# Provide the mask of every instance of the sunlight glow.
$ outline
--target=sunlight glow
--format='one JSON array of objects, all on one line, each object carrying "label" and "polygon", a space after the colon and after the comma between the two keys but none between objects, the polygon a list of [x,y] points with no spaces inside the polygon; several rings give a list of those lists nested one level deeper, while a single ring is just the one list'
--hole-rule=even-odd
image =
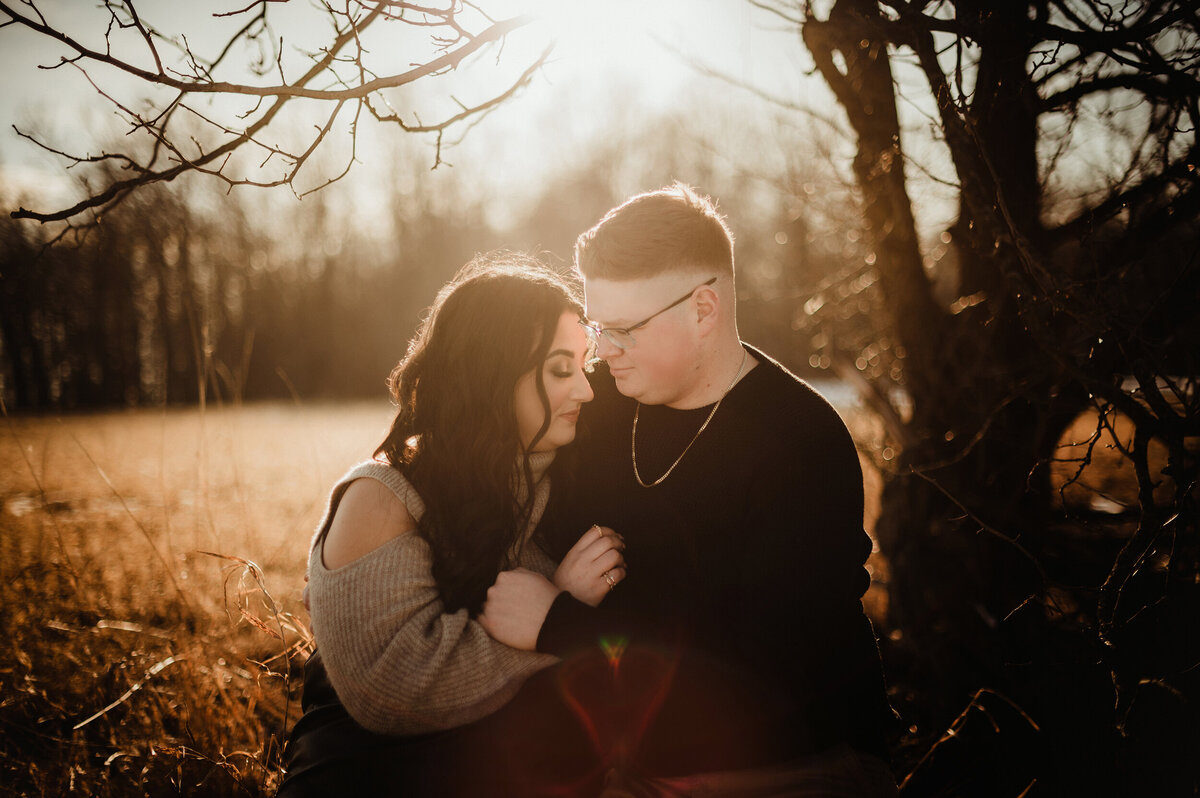
[{"label": "sunlight glow", "polygon": [[634,86],[641,100],[670,104],[677,97],[680,86],[696,76],[696,64],[714,65],[739,78],[744,76],[745,48],[750,31],[749,4],[722,2],[718,0],[611,0],[601,3],[566,0],[523,0],[517,7],[535,17],[539,35],[557,42],[553,63],[546,71],[551,82],[566,77],[585,91],[603,96],[607,87]]},{"label": "sunlight glow", "polygon": [[580,68],[594,75],[615,72],[657,77],[679,71],[682,67],[679,56],[671,52],[665,45],[677,36],[680,29],[687,26],[690,15],[683,13],[680,3],[663,0],[659,2],[637,2],[633,0],[614,0],[604,3],[564,2],[552,0],[533,2],[531,10],[551,37],[558,41],[558,59],[577,62]]}]

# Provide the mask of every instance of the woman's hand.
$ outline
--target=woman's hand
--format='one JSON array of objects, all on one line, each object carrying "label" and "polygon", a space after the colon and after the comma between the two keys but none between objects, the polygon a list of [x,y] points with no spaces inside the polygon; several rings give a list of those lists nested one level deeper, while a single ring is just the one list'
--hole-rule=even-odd
[{"label": "woman's hand", "polygon": [[564,557],[554,575],[554,584],[561,590],[565,590],[580,601],[595,607],[627,575],[623,553],[625,545],[623,539],[611,529],[594,525],[582,535],[579,540]]},{"label": "woman's hand", "polygon": [[543,622],[560,589],[540,574],[521,568],[500,572],[494,584],[488,590],[482,612],[477,619],[484,629],[493,639],[517,649],[535,651],[538,636]]}]

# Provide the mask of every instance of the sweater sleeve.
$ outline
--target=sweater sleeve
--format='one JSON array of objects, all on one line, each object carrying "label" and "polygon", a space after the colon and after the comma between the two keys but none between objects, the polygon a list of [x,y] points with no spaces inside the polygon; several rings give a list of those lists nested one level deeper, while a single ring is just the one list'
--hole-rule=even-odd
[{"label": "sweater sleeve", "polygon": [[586,647],[603,636],[606,630],[623,630],[622,618],[607,616],[598,608],[594,608],[574,598],[570,593],[563,591],[556,598],[543,622],[537,641],[537,650],[563,657]]},{"label": "sweater sleeve", "polygon": [[607,600],[599,606],[593,607],[576,599],[565,591],[557,596],[541,626],[536,646],[537,650],[564,659],[586,651],[606,651],[614,645],[634,643],[656,646],[677,644],[687,639],[694,627],[688,608],[683,607],[669,595],[671,591],[663,591],[656,601],[620,604]]},{"label": "sweater sleeve", "polygon": [[310,555],[309,590],[313,630],[331,683],[349,714],[367,730],[393,735],[427,733],[467,724],[490,714],[507,702],[531,674],[556,662],[554,657],[514,649],[493,640],[465,609],[447,614],[432,574],[432,558],[427,542],[410,532],[392,540],[367,555],[341,568],[327,571],[322,564],[320,539]]}]

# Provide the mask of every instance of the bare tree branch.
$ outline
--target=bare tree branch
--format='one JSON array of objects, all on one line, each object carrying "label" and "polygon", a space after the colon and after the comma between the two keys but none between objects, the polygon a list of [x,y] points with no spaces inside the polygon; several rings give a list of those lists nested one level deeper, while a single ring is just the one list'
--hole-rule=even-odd
[{"label": "bare tree branch", "polygon": [[[281,0],[258,0],[237,10],[213,15],[216,20],[246,15],[211,60],[202,59],[184,34],[177,45],[149,25],[130,0],[108,4],[109,23],[103,50],[87,43],[64,27],[49,21],[32,0],[19,4],[0,0],[0,26],[19,26],[74,53],[45,68],[73,65],[149,145],[144,156],[134,150],[76,157],[19,130],[18,134],[75,164],[105,162],[120,163],[129,176],[111,180],[71,206],[55,210],[19,208],[11,216],[46,222],[68,222],[113,207],[136,188],[194,172],[214,176],[231,186],[290,186],[319,146],[327,140],[344,105],[351,101],[357,108],[349,133],[351,154],[345,169],[317,184],[323,187],[344,177],[357,159],[358,124],[363,106],[378,120],[396,123],[405,132],[438,134],[434,160],[440,163],[442,132],[485,114],[514,96],[547,60],[553,46],[549,46],[507,85],[482,99],[464,102],[447,95],[461,110],[434,123],[422,124],[416,109],[408,112],[418,122],[404,123],[399,112],[377,113],[377,105],[389,106],[383,92],[453,73],[487,47],[502,46],[507,35],[532,21],[528,15],[495,21],[469,4],[454,2],[438,7],[388,0],[351,0],[338,9],[324,1],[320,7],[333,27],[330,42],[309,55],[310,63],[299,76],[288,78],[283,64],[284,39],[275,39],[267,22],[268,5]],[[401,69],[377,69],[371,54],[377,48],[381,22],[426,31],[430,57]],[[330,102],[332,109],[297,151],[266,142],[264,135],[286,107],[298,102]],[[115,69],[141,82],[146,89],[165,88],[176,92],[174,98],[141,113],[102,86],[88,71],[91,66]],[[251,64],[253,73],[265,77],[273,71],[279,81],[263,84],[218,78],[217,73],[239,42],[258,43],[259,58]],[[185,102],[191,97],[252,98],[255,103],[240,115],[245,125],[220,121]],[[282,172],[267,178],[232,173],[234,154],[262,149],[259,169],[273,162]],[[140,65],[117,38],[117,31],[132,32],[147,50],[152,67]],[[203,143],[178,117],[181,108],[217,139]],[[175,44],[183,63],[182,71],[164,60],[158,41]],[[195,151],[186,155],[181,144],[191,138]],[[363,39],[369,29],[374,39]]]}]

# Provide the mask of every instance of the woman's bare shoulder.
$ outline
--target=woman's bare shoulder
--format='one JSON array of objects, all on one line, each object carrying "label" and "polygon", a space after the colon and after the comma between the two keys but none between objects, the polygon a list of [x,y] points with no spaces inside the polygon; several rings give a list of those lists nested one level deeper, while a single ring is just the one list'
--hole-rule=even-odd
[{"label": "woman's bare shoulder", "polygon": [[336,569],[352,563],[399,536],[415,531],[416,523],[408,509],[396,494],[380,481],[370,478],[358,478],[349,484],[339,502],[323,544],[322,560],[326,569]]}]

